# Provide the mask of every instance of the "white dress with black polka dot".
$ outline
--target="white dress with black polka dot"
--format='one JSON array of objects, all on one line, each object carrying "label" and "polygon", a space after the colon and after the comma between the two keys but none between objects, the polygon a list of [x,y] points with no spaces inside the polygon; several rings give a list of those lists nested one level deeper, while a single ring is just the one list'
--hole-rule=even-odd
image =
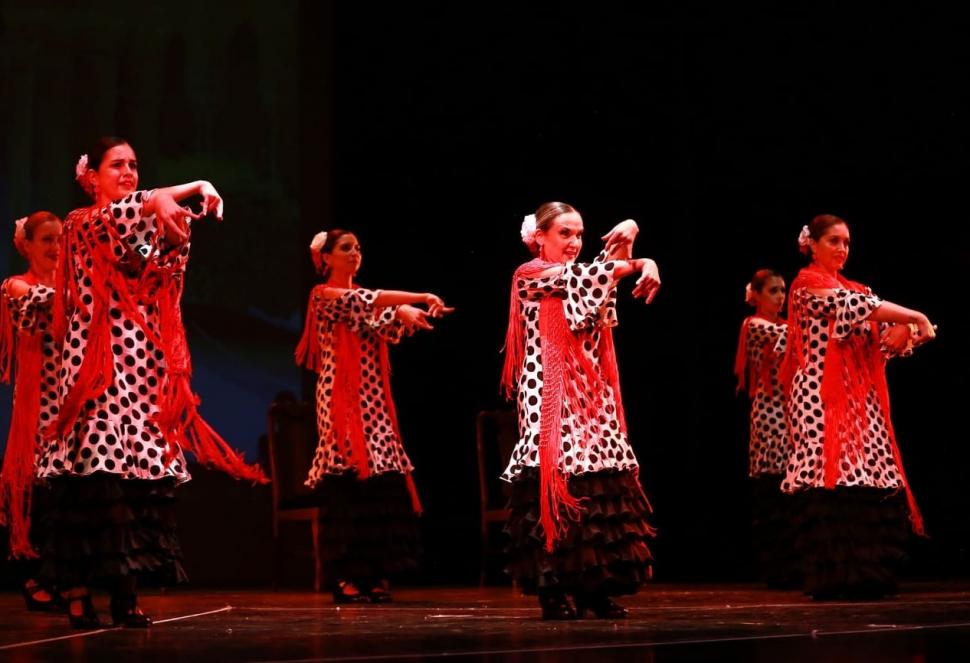
[{"label": "white dress with black polka dot", "polygon": [[[543,372],[539,329],[540,303],[545,297],[563,298],[565,316],[570,330],[582,339],[583,353],[602,375],[599,351],[600,336],[604,328],[616,326],[616,284],[613,278],[614,263],[603,252],[591,263],[566,264],[560,274],[538,278],[520,278],[515,284],[520,305],[520,315],[525,327],[523,364],[517,386],[518,421],[520,437],[502,478],[512,482],[527,468],[538,468],[540,456],[540,431]],[[636,470],[638,464],[618,417],[616,394],[604,379],[600,393],[590,394],[587,385],[574,385],[575,389],[563,389],[560,469],[566,476],[608,470]],[[590,396],[595,399],[596,416],[586,425],[577,413],[585,410],[584,405],[574,401],[571,392]]]},{"label": "white dress with black polka dot", "polygon": [[360,388],[359,393],[364,435],[367,448],[369,472],[374,475],[390,472],[409,474],[414,470],[396,431],[387,405],[392,395],[384,391],[384,376],[380,356],[382,343],[397,343],[403,334],[403,327],[396,317],[397,307],[378,307],[373,304],[380,291],[354,288],[334,297],[325,296],[326,286],[318,285],[311,294],[308,314],[314,322],[320,348],[320,367],[316,388],[318,447],[305,484],[313,489],[326,475],[346,473],[354,469],[353,459],[345,455],[348,445],[338,442],[331,434],[332,427],[331,414],[333,387],[339,358],[336,354],[335,328],[338,323],[346,324],[358,337],[361,345]]},{"label": "white dress with black polka dot", "polygon": [[[788,403],[793,451],[782,487],[787,493],[806,488],[824,488],[824,433],[825,407],[821,395],[821,385],[827,345],[831,334],[837,339],[846,339],[853,335],[865,337],[867,343],[879,345],[881,341],[867,318],[881,305],[881,300],[868,291],[860,293],[839,287],[823,297],[803,288],[792,292],[792,306],[800,308],[801,328],[789,331],[801,335],[804,366],[795,372]],[[872,388],[866,396],[866,417],[868,424],[858,449],[844,448],[838,466],[837,486],[863,486],[884,489],[898,489],[904,485],[894,457],[886,419],[876,388]]]},{"label": "white dress with black polka dot", "polygon": [[[61,358],[50,329],[51,317],[51,308],[54,296],[53,288],[40,284],[31,285],[26,293],[18,297],[12,297],[7,294],[7,281],[0,285],[0,295],[7,299],[15,334],[42,334],[41,344],[43,357],[41,372],[41,387],[37,443],[38,455],[45,445],[39,433],[39,429],[50,423],[58,413],[58,375],[61,365]],[[15,384],[14,399],[17,397]]]},{"label": "white dress with black polka dot", "polygon": [[[106,472],[128,479],[157,479],[174,476],[180,482],[190,479],[181,449],[174,449],[172,462],[166,463],[167,442],[153,419],[159,412],[159,399],[166,366],[164,353],[119,306],[119,293],[111,291],[109,304],[111,353],[114,362],[113,381],[97,399],[84,404],[73,428],[65,438],[52,441],[39,460],[39,475],[45,478]],[[89,306],[95,297],[92,280],[92,268],[122,270],[134,288],[150,263],[173,271],[173,278],[182,278],[188,260],[189,243],[172,247],[160,234],[155,215],[143,215],[143,204],[151,192],[138,191],[99,210],[80,209],[74,211],[65,219],[65,237],[75,233],[94,245],[108,244],[114,261],[111,265],[94,265],[95,255],[80,241],[73,243],[78,299]],[[86,349],[90,317],[75,306],[69,315],[63,349],[59,394],[62,401],[76,381]],[[155,300],[161,282],[150,281],[138,290],[137,308],[149,330],[156,335],[160,330],[160,312]]]},{"label": "white dress with black polka dot", "polygon": [[[749,442],[749,476],[754,477],[765,474],[784,475],[788,466],[791,448],[787,430],[784,391],[779,378],[780,362],[785,352],[788,327],[783,324],[775,324],[763,318],[752,316],[747,323],[746,355],[755,390],[751,403],[749,422],[750,433]],[[767,386],[761,379],[764,369],[762,362],[770,361]]]}]

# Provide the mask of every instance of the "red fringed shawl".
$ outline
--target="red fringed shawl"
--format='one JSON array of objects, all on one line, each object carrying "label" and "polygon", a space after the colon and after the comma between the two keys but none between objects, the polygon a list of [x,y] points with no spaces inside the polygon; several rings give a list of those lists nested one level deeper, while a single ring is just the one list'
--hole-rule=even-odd
[{"label": "red fringed shawl", "polygon": [[[627,432],[619,385],[619,378],[611,327],[603,328],[600,337],[601,372],[589,360],[583,350],[583,341],[588,332],[572,333],[566,319],[562,298],[547,296],[540,301],[539,330],[543,376],[542,399],[540,410],[540,520],[546,540],[546,549],[551,552],[568,527],[568,520],[577,520],[582,503],[568,492],[567,478],[560,468],[562,453],[561,430],[562,409],[568,394],[570,402],[585,403],[587,411],[574,413],[581,418],[592,421],[596,415],[596,399],[590,395],[601,393],[605,384],[609,384],[615,395],[618,418],[622,431]],[[501,384],[505,398],[512,399],[523,366],[525,322],[522,317],[518,291],[519,280],[539,278],[546,270],[563,265],[536,259],[519,267],[514,274],[510,298],[509,319],[504,349],[505,355]],[[580,384],[584,391],[579,393]]]},{"label": "red fringed shawl", "polygon": [[[43,359],[43,333],[15,329],[7,294],[0,292],[0,375],[5,383],[10,381],[11,367],[16,364],[13,411],[0,478],[0,523],[9,526],[10,557],[37,558],[29,540],[32,489],[35,473]],[[20,277],[32,285],[37,285],[36,279],[29,273]]]},{"label": "red fringed shawl", "polygon": [[[183,289],[183,273],[175,267],[148,260],[138,269],[125,270],[112,248],[124,245],[110,218],[101,218],[101,208],[94,207],[73,211],[66,220],[53,313],[55,338],[63,340],[68,317],[76,317],[89,321],[87,345],[75,382],[65,396],[57,418],[44,432],[48,439],[67,438],[85,402],[98,398],[114,381],[114,365],[110,344],[110,318],[108,304],[114,296],[115,305],[163,351],[167,368],[159,392],[159,413],[154,419],[167,443],[166,458],[170,463],[176,456],[179,448],[194,455],[199,462],[238,478],[265,484],[268,480],[258,465],[249,465],[198,413],[200,399],[191,389],[192,366],[180,310],[180,301]],[[157,305],[160,328],[157,333],[149,326],[139,307]],[[93,301],[88,305],[81,299],[78,283],[85,278],[91,283]],[[128,256],[128,260],[140,263],[142,258]],[[158,251],[158,231],[152,253]],[[90,264],[80,256],[90,256]]]},{"label": "red fringed shawl", "polygon": [[[821,395],[825,410],[824,432],[824,486],[830,489],[835,487],[839,474],[839,462],[844,452],[852,456],[862,453],[865,433],[869,424],[866,413],[866,397],[872,391],[876,392],[885,418],[894,460],[900,472],[906,494],[913,531],[920,535],[924,534],[923,521],[905,473],[891,420],[888,390],[885,372],[885,359],[880,349],[878,323],[870,320],[872,335],[851,334],[845,339],[834,338],[834,320],[830,327],[821,386]],[[833,276],[812,265],[801,270],[791,285],[792,296],[789,301],[789,324],[794,331],[789,338],[781,373],[783,384],[790,389],[796,371],[805,368],[801,333],[802,314],[793,294],[802,289],[829,290],[839,288],[862,294],[869,293],[866,287],[841,275]]]},{"label": "red fringed shawl", "polygon": [[[757,351],[759,358],[757,365],[749,363],[747,349],[750,322],[757,316],[749,316],[742,322],[736,354],[734,372],[737,379],[737,392],[740,393],[746,389],[749,397],[753,399],[759,388],[767,392],[771,383],[772,355],[772,340],[769,336]],[[786,321],[780,320],[777,324],[785,325]]]},{"label": "red fringed shawl", "polygon": [[[365,434],[360,392],[362,380],[362,349],[360,336],[344,322],[334,323],[333,331],[335,358],[335,371],[330,408],[331,422],[331,436],[343,450],[345,458],[351,459],[359,480],[367,479],[371,473],[368,463],[369,455]],[[315,301],[322,296],[322,285],[312,292],[303,334],[295,353],[296,363],[318,373],[322,369],[319,333],[316,327],[318,318]],[[402,440],[390,385],[390,368],[388,347],[386,340],[378,339],[384,397],[393,429],[398,440]],[[420,515],[423,510],[411,472],[407,472],[405,476],[414,512]]]}]

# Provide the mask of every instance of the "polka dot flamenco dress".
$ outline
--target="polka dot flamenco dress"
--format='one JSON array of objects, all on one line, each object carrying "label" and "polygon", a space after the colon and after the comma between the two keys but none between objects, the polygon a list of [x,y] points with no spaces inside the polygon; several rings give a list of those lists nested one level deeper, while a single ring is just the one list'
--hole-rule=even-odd
[{"label": "polka dot flamenco dress", "polygon": [[752,517],[752,545],[758,560],[758,571],[769,586],[785,588],[797,583],[797,564],[792,552],[791,497],[781,491],[780,487],[788,465],[791,449],[786,420],[786,394],[779,378],[780,364],[785,352],[788,328],[784,321],[774,323],[758,316],[749,316],[742,324],[735,369],[739,391],[746,387],[750,401],[749,424],[749,487]]},{"label": "polka dot flamenco dress", "polygon": [[503,386],[510,395],[514,385],[520,437],[502,478],[512,483],[509,520],[505,529],[510,538],[507,570],[527,594],[549,591],[593,595],[632,594],[650,575],[652,558],[646,542],[654,535],[646,520],[651,509],[638,481],[638,463],[627,438],[612,342],[612,327],[617,325],[614,265],[603,253],[593,263],[560,265],[535,260],[519,268],[513,278]]},{"label": "polka dot flamenco dress", "polygon": [[166,241],[154,215],[143,215],[143,204],[152,193],[139,191],[101,208],[76,209],[66,217],[53,318],[55,338],[62,339],[57,418],[45,429],[46,445],[38,460],[38,476],[50,485],[55,506],[43,555],[42,576],[60,587],[77,587],[148,575],[166,584],[184,579],[174,513],[174,486],[190,479],[182,449],[193,451],[199,461],[252,481],[266,481],[258,467],[248,467],[196,413],[197,399],[189,387],[190,363],[179,306],[190,244],[172,245]]},{"label": "polka dot flamenco dress", "polygon": [[882,302],[865,287],[842,278],[822,277],[807,267],[793,284],[789,308],[790,339],[785,371],[788,388],[788,410],[793,451],[781,489],[795,495],[795,548],[805,580],[805,591],[817,598],[876,598],[895,591],[895,571],[913,531],[922,533],[922,521],[904,473],[891,425],[884,367],[885,351],[880,344],[880,325],[867,319]]},{"label": "polka dot flamenco dress", "polygon": [[340,581],[350,581],[364,591],[399,573],[416,567],[421,548],[417,517],[421,509],[411,476],[414,469],[403,447],[391,394],[388,344],[399,342],[404,328],[396,318],[397,308],[374,306],[379,291],[357,288],[342,291],[338,296],[327,296],[333,289],[321,284],[310,295],[305,333],[297,352],[298,362],[317,372],[316,397],[318,445],[305,485],[315,490],[315,497],[321,508],[320,540],[324,582],[333,590]]}]

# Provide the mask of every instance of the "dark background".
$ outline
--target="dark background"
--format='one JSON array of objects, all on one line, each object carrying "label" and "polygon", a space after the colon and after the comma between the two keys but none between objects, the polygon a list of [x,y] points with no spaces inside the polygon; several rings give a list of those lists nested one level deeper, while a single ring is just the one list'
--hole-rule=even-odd
[{"label": "dark background", "polygon": [[[144,188],[204,177],[214,182],[227,199],[226,223],[196,228],[185,305],[204,414],[238,446],[256,455],[266,407],[280,389],[301,390],[312,382],[290,363],[313,274],[305,246],[317,230],[341,226],[356,231],[366,254],[359,281],[366,286],[436,292],[459,309],[432,333],[410,338],[392,351],[395,398],[425,506],[426,563],[421,582],[468,582],[478,577],[478,500],[474,419],[479,410],[499,406],[498,381],[511,271],[528,257],[517,236],[521,218],[546,200],[564,200],[581,210],[587,229],[586,258],[596,254],[600,235],[625,217],[640,223],[636,254],[657,259],[665,285],[650,308],[632,299],[623,283],[616,340],[630,433],[656,513],[658,580],[692,581],[749,579],[746,415],[731,373],[745,285],[754,269],[771,265],[791,278],[803,263],[795,242],[800,228],[819,212],[848,219],[854,244],[846,273],[886,299],[924,311],[940,327],[939,340],[889,367],[897,437],[931,537],[915,548],[911,576],[951,577],[967,574],[969,452],[961,415],[967,395],[966,265],[970,256],[964,199],[968,157],[967,24],[915,4],[881,5],[860,19],[841,10],[717,12],[659,4],[587,4],[580,8],[510,3],[165,2],[136,7],[106,2],[0,2],[3,53],[0,218],[13,219],[41,207],[63,214],[84,202],[71,177],[77,156],[97,134],[125,134],[139,153]],[[197,583],[260,581],[248,568],[264,559],[268,492],[228,483],[205,504],[229,530],[216,536],[190,512],[183,533]],[[249,548],[236,576],[212,571],[220,554]],[[23,269],[6,245],[5,273]]]}]

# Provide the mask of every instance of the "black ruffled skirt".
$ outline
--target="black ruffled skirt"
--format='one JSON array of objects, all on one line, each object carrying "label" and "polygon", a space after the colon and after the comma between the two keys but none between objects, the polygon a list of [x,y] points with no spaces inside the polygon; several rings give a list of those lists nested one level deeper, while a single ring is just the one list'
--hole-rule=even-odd
[{"label": "black ruffled skirt", "polygon": [[793,543],[804,578],[805,592],[819,599],[856,599],[877,598],[896,592],[896,574],[912,538],[905,495],[901,492],[865,487],[838,487],[831,489],[810,489],[794,494],[796,536]]},{"label": "black ruffled skirt", "polygon": [[41,551],[40,577],[45,582],[63,588],[97,585],[114,587],[116,583],[135,577],[163,584],[172,584],[187,580],[181,564],[181,551],[176,531],[174,478],[155,480],[126,480],[117,475],[99,472],[88,476],[64,476],[49,479],[51,506],[46,515],[44,527],[45,536]]},{"label": "black ruffled skirt", "polygon": [[793,524],[793,497],[779,490],[784,477],[780,475],[764,474],[749,478],[752,525],[752,545],[757,558],[760,577],[769,587],[786,589],[799,587],[802,581],[794,548],[795,528]]},{"label": "black ruffled skirt", "polygon": [[348,580],[365,587],[394,575],[417,567],[421,549],[418,517],[413,509],[405,475],[395,472],[387,472],[361,480],[353,473],[325,476],[317,486],[314,495],[321,510],[320,545],[324,583],[331,588],[340,580]]},{"label": "black ruffled skirt", "polygon": [[539,482],[537,470],[529,470],[513,481],[509,505],[511,512],[505,531],[509,538],[507,571],[526,594],[535,594],[542,590],[555,590],[571,593],[619,595],[635,593],[642,584],[651,577],[652,556],[647,544],[654,532],[646,522],[651,509],[633,472],[596,472],[571,476],[568,482],[570,494],[582,499],[583,509],[578,521],[572,521],[552,553],[545,551],[545,538],[540,525]]}]

